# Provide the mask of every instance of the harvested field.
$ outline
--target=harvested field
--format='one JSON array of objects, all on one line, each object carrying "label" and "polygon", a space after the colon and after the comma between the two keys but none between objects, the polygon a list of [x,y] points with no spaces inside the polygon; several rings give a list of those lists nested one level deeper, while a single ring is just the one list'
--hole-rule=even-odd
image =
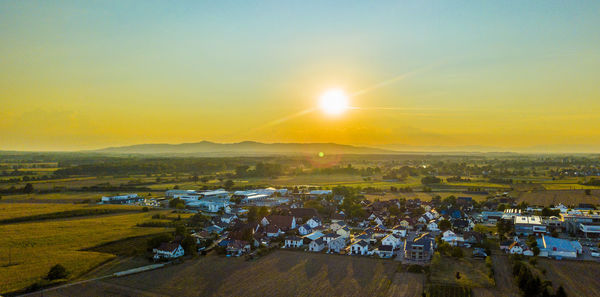
[{"label": "harvested field", "polygon": [[579,296],[583,297],[588,296],[600,296],[600,281],[598,281],[598,275],[600,272],[600,263],[584,261],[561,261],[546,259],[540,259],[538,263],[538,267],[546,269],[546,278],[552,281],[555,289],[562,284],[568,296]]},{"label": "harvested field", "polygon": [[114,279],[107,279],[57,290],[44,292],[44,296],[225,296],[420,296],[422,292],[422,274],[396,273],[398,262],[355,257],[282,251],[276,251],[256,261],[246,261],[240,258],[226,258],[212,255],[161,269]]},{"label": "harvested field", "polygon": [[597,204],[600,200],[600,190],[591,190],[591,195],[586,195],[584,190],[544,190],[540,191],[516,192],[517,203],[524,201],[533,205],[541,205],[548,206],[551,204],[557,205],[558,203],[562,203],[566,205],[576,205],[580,203],[584,203]]}]

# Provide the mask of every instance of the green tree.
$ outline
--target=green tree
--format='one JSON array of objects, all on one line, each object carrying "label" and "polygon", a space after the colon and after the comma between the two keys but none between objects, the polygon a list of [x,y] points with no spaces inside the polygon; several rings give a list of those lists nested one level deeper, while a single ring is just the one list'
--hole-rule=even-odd
[{"label": "green tree", "polygon": [[56,264],[50,269],[46,277],[48,280],[52,280],[63,279],[67,278],[69,274],[65,267],[60,264]]},{"label": "green tree", "polygon": [[234,182],[230,179],[228,180],[224,183],[225,190],[226,189],[230,189],[234,186]]},{"label": "green tree", "polygon": [[29,194],[34,192],[34,188],[32,184],[31,183],[27,183],[23,189],[23,192]]},{"label": "green tree", "polygon": [[449,230],[452,226],[451,222],[448,220],[441,220],[438,227],[439,227],[440,230],[443,231]]},{"label": "green tree", "polygon": [[560,285],[555,294],[555,297],[567,297],[567,295],[562,285]]}]

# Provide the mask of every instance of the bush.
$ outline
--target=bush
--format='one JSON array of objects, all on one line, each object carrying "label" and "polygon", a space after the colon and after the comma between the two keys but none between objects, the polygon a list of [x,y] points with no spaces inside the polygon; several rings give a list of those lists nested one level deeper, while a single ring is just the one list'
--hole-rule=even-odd
[{"label": "bush", "polygon": [[142,212],[148,212],[149,210],[149,208],[147,207],[143,207],[142,210]]},{"label": "bush", "polygon": [[407,267],[407,272],[414,273],[423,273],[424,269],[423,270],[423,266],[415,264],[412,264]]},{"label": "bush", "polygon": [[67,278],[69,274],[65,267],[59,264],[57,264],[52,267],[51,268],[46,277],[46,279],[51,280],[63,279]]}]

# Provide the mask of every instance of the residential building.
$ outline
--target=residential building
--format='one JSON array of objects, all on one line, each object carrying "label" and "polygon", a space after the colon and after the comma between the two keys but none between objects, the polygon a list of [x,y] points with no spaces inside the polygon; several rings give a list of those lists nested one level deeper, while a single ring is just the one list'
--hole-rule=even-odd
[{"label": "residential building", "polygon": [[184,255],[184,250],[180,244],[176,243],[163,243],[157,248],[153,249],[154,256],[154,260],[158,260],[165,259],[165,260],[174,259],[180,257]]},{"label": "residential building", "polygon": [[405,243],[404,253],[406,258],[413,261],[429,261],[433,255],[435,240],[427,233],[425,233],[420,236],[412,240],[406,240]]}]

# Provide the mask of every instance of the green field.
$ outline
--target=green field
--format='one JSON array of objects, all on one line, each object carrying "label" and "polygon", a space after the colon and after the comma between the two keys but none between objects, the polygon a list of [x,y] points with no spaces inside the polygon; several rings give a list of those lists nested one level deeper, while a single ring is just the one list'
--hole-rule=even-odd
[{"label": "green field", "polygon": [[137,223],[147,220],[156,212],[148,213],[134,213],[113,215],[106,217],[87,217],[83,218],[0,225],[0,288],[0,292],[7,292],[22,289],[40,280],[48,271],[50,267],[56,264],[63,264],[71,273],[70,278],[75,278],[101,263],[114,258],[112,254],[82,250],[124,238],[166,232],[166,228],[146,228],[136,227]]}]

